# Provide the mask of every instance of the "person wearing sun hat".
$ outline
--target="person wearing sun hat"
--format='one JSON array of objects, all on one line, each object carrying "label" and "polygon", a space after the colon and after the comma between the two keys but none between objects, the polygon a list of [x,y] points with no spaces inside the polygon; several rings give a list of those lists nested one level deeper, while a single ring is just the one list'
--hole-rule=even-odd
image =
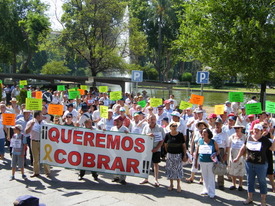
[{"label": "person wearing sun hat", "polygon": [[275,151],[275,140],[272,144],[267,138],[264,138],[262,134],[263,130],[263,126],[260,124],[255,124],[253,128],[253,132],[246,140],[240,150],[237,156],[232,162],[236,162],[246,153],[246,159],[245,166],[247,175],[248,197],[243,203],[244,205],[253,204],[253,194],[255,191],[255,180],[256,175],[259,183],[260,192],[261,196],[261,206],[266,206],[267,185],[266,180],[267,169],[268,167],[267,158],[266,154],[267,150]]},{"label": "person wearing sun hat", "polygon": [[243,182],[243,177],[245,174],[245,165],[244,156],[241,157],[237,162],[233,162],[233,161],[237,156],[246,138],[246,135],[242,133],[242,131],[244,127],[238,119],[233,127],[235,129],[235,133],[230,136],[229,139],[229,146],[230,148],[229,153],[229,157],[228,172],[232,179],[232,184],[233,184],[230,188],[230,190],[235,190],[236,188],[236,180],[238,177],[239,181],[239,185],[238,190],[241,191],[243,190],[242,184]]},{"label": "person wearing sun hat", "polygon": [[18,103],[17,99],[14,97],[10,100],[11,106],[10,104],[10,109],[9,110],[13,113],[17,115],[20,114],[20,106],[16,103]]}]

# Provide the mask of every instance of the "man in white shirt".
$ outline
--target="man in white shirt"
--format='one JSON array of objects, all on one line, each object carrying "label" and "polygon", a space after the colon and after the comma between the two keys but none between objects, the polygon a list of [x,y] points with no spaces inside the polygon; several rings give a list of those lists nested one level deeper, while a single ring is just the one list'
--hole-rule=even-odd
[{"label": "man in white shirt", "polygon": [[103,130],[105,130],[110,131],[111,129],[114,125],[113,113],[112,109],[108,109],[108,116],[107,120],[106,118],[101,118],[101,119],[98,123],[97,125],[98,129]]},{"label": "man in white shirt", "polygon": [[73,117],[72,120],[74,123],[77,121],[78,113],[74,108],[73,104],[71,103],[69,104],[67,104],[67,109],[64,113],[62,117],[62,118],[64,122],[67,115],[68,114],[72,114]]}]

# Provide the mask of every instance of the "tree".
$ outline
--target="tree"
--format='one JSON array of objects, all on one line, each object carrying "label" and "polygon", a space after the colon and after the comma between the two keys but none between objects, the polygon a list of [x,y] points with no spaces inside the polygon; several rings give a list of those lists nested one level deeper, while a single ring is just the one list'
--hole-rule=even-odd
[{"label": "tree", "polygon": [[96,76],[98,73],[110,70],[120,70],[121,68],[125,68],[125,64],[123,60],[123,53],[119,52],[124,50],[118,47],[123,45],[119,45],[119,37],[125,28],[122,17],[126,6],[125,2],[117,0],[69,0],[64,3],[63,7],[64,13],[61,20],[64,26],[61,37],[61,43],[66,47],[67,51],[72,57],[76,54],[84,60],[91,71],[92,76]]},{"label": "tree", "polygon": [[62,61],[52,61],[47,63],[42,67],[41,74],[56,75],[66,74],[72,70],[68,69],[68,67],[64,66],[64,62]]},{"label": "tree", "polygon": [[226,0],[191,0],[183,3],[182,5],[185,9],[185,13],[179,18],[181,19],[180,36],[176,42],[175,40],[176,48],[182,52],[185,59],[192,60],[194,59],[199,60],[204,64],[211,67],[221,74],[225,75],[236,76],[239,72],[243,77],[247,83],[261,84],[261,102],[263,102],[267,82],[270,81],[274,71],[274,44],[270,43],[275,41],[274,24],[274,7],[272,0],[252,1]]}]

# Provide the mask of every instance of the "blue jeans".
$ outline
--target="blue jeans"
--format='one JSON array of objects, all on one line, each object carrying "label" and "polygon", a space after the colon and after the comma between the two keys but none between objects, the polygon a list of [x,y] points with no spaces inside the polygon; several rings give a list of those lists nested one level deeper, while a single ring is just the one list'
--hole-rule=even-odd
[{"label": "blue jeans", "polygon": [[267,194],[267,188],[266,177],[268,165],[267,163],[263,164],[256,164],[248,162],[245,163],[245,164],[247,175],[248,192],[252,193],[255,192],[255,177],[257,176],[260,188],[260,193],[263,194]]}]

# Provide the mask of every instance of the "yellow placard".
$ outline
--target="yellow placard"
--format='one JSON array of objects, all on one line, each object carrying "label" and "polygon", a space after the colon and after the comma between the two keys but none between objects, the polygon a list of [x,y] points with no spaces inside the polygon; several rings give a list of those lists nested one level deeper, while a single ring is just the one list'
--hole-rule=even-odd
[{"label": "yellow placard", "polygon": [[220,114],[224,114],[224,105],[215,105],[214,113],[218,115]]},{"label": "yellow placard", "polygon": [[48,107],[48,114],[55,115],[61,115],[59,116],[63,115],[63,109],[64,109],[63,105],[49,104]]},{"label": "yellow placard", "polygon": [[108,106],[105,106],[101,105],[100,108],[100,117],[105,118],[107,119],[108,117]]},{"label": "yellow placard", "polygon": [[27,85],[27,83],[28,85],[27,80],[20,80],[19,83],[19,85]]},{"label": "yellow placard", "polygon": [[26,109],[29,110],[37,110],[41,111],[42,109],[42,99],[32,98],[26,98]]},{"label": "yellow placard", "polygon": [[108,91],[108,86],[99,86],[99,92],[102,93],[107,93]]},{"label": "yellow placard", "polygon": [[160,98],[150,98],[150,106],[155,107],[157,107],[163,104],[163,100]]},{"label": "yellow placard", "polygon": [[15,124],[16,114],[8,113],[3,113],[2,116],[2,124],[5,125],[14,126]]},{"label": "yellow placard", "polygon": [[110,100],[114,101],[122,99],[122,92],[120,91],[113,91],[115,92],[110,92]]},{"label": "yellow placard", "polygon": [[179,109],[183,110],[188,108],[193,106],[192,105],[192,104],[188,102],[182,101],[180,103]]},{"label": "yellow placard", "polygon": [[88,90],[88,86],[86,85],[80,85],[80,89],[84,90]]},{"label": "yellow placard", "polygon": [[190,103],[199,105],[203,105],[204,101],[204,96],[197,95],[193,94],[191,94]]}]

